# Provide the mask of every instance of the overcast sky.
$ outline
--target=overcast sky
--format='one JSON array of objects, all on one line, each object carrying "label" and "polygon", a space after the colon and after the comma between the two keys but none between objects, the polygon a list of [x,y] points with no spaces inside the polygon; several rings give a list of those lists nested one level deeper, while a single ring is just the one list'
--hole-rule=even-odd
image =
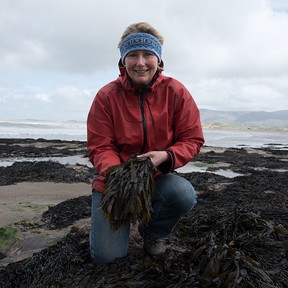
[{"label": "overcast sky", "polygon": [[95,94],[103,85],[117,78],[119,53],[117,46],[122,33],[129,24],[141,21],[148,21],[164,36],[163,59],[165,66],[164,74],[178,79],[189,89],[200,109],[253,111],[262,110],[269,111],[288,110],[288,0],[160,0],[132,1],[107,0],[103,1],[85,0],[0,0],[0,119],[86,120],[87,114]]}]

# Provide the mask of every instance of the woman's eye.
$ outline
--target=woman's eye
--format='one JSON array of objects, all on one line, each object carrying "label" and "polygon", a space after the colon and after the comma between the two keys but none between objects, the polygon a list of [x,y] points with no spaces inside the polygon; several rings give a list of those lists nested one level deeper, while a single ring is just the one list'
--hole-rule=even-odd
[{"label": "woman's eye", "polygon": [[153,57],[154,54],[152,53],[146,53],[145,52],[144,57],[149,58],[149,57]]},{"label": "woman's eye", "polygon": [[138,57],[137,56],[137,55],[133,53],[130,53],[126,56],[132,58]]}]

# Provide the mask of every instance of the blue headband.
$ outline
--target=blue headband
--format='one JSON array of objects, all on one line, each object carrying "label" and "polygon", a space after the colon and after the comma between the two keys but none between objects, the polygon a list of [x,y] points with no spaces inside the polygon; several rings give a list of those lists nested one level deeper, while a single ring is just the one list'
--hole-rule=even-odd
[{"label": "blue headband", "polygon": [[162,46],[158,39],[152,35],[147,33],[132,33],[125,37],[121,43],[119,49],[120,49],[121,59],[123,64],[124,64],[124,60],[127,54],[132,51],[141,50],[145,50],[153,52],[157,57],[159,61],[159,63],[161,62],[161,58]]}]

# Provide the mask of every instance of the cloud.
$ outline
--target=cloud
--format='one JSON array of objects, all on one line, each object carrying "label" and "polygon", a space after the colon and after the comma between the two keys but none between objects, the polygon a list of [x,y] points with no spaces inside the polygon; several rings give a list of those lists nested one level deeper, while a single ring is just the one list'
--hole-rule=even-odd
[{"label": "cloud", "polygon": [[[214,110],[226,110],[226,103],[229,103],[229,110],[236,111],[258,111],[262,110],[266,111],[287,110],[288,104],[288,99],[286,91],[288,90],[286,78],[278,79],[278,84],[271,78],[266,79],[260,78],[240,78],[230,79],[220,78],[214,79],[207,79],[199,81],[191,85],[191,90],[195,91],[193,95],[197,102],[201,102],[203,107]],[[272,98],[274,102],[272,106],[271,104]]]},{"label": "cloud", "polygon": [[[256,0],[251,1],[204,1],[198,2],[198,6],[194,6],[193,12],[189,13],[179,13],[178,17],[174,19],[174,23],[184,23],[184,25],[178,26],[178,30],[173,31],[166,48],[168,51],[167,63],[169,68],[176,70],[179,74],[183,73],[196,76],[210,77],[248,77],[277,75],[287,73],[288,61],[288,54],[285,52],[288,48],[288,19],[287,14],[275,14],[266,1]],[[170,36],[167,30],[166,34]]]},{"label": "cloud", "polygon": [[[118,42],[125,28],[133,22],[147,21],[157,28],[164,37],[163,56],[165,67],[164,73],[178,79],[187,86],[195,98],[200,108],[231,110],[262,110],[272,111],[287,107],[288,84],[288,8],[287,1],[277,0],[245,0],[241,1],[219,0],[185,0],[177,1],[171,0],[147,1],[141,4],[131,0],[123,2],[116,0],[101,1],[85,0],[80,1],[74,0],[25,0],[1,1],[0,8],[0,88],[0,104],[6,106],[1,116],[13,118],[29,116],[68,119],[84,119],[95,94],[100,87],[118,76],[117,64],[119,57]],[[16,104],[21,98],[21,106]],[[25,114],[23,107],[28,109]]]},{"label": "cloud", "polygon": [[[90,106],[94,97],[95,91],[78,89],[72,86],[63,86],[48,93],[44,92],[40,93],[32,87],[26,87],[26,90],[21,89],[20,91],[16,89],[12,90],[7,94],[7,90],[0,87],[0,101],[2,108],[4,105],[5,110],[1,112],[1,118],[7,119],[45,119],[54,120],[52,119],[61,120],[85,120]],[[11,115],[15,115],[17,117],[11,118]]]}]

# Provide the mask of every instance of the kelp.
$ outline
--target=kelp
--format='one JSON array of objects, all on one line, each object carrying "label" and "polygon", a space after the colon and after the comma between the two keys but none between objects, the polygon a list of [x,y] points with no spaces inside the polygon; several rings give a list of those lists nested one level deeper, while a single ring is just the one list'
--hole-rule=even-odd
[{"label": "kelp", "polygon": [[137,155],[133,155],[126,162],[116,166],[110,167],[106,172],[107,176],[106,187],[107,192],[103,194],[101,205],[105,216],[109,221],[111,229],[114,231],[118,230],[122,226],[126,226],[130,223],[136,224],[137,220],[146,223],[151,219],[152,207],[151,202],[155,189],[155,183],[153,175],[153,165],[149,157],[137,157]]}]

